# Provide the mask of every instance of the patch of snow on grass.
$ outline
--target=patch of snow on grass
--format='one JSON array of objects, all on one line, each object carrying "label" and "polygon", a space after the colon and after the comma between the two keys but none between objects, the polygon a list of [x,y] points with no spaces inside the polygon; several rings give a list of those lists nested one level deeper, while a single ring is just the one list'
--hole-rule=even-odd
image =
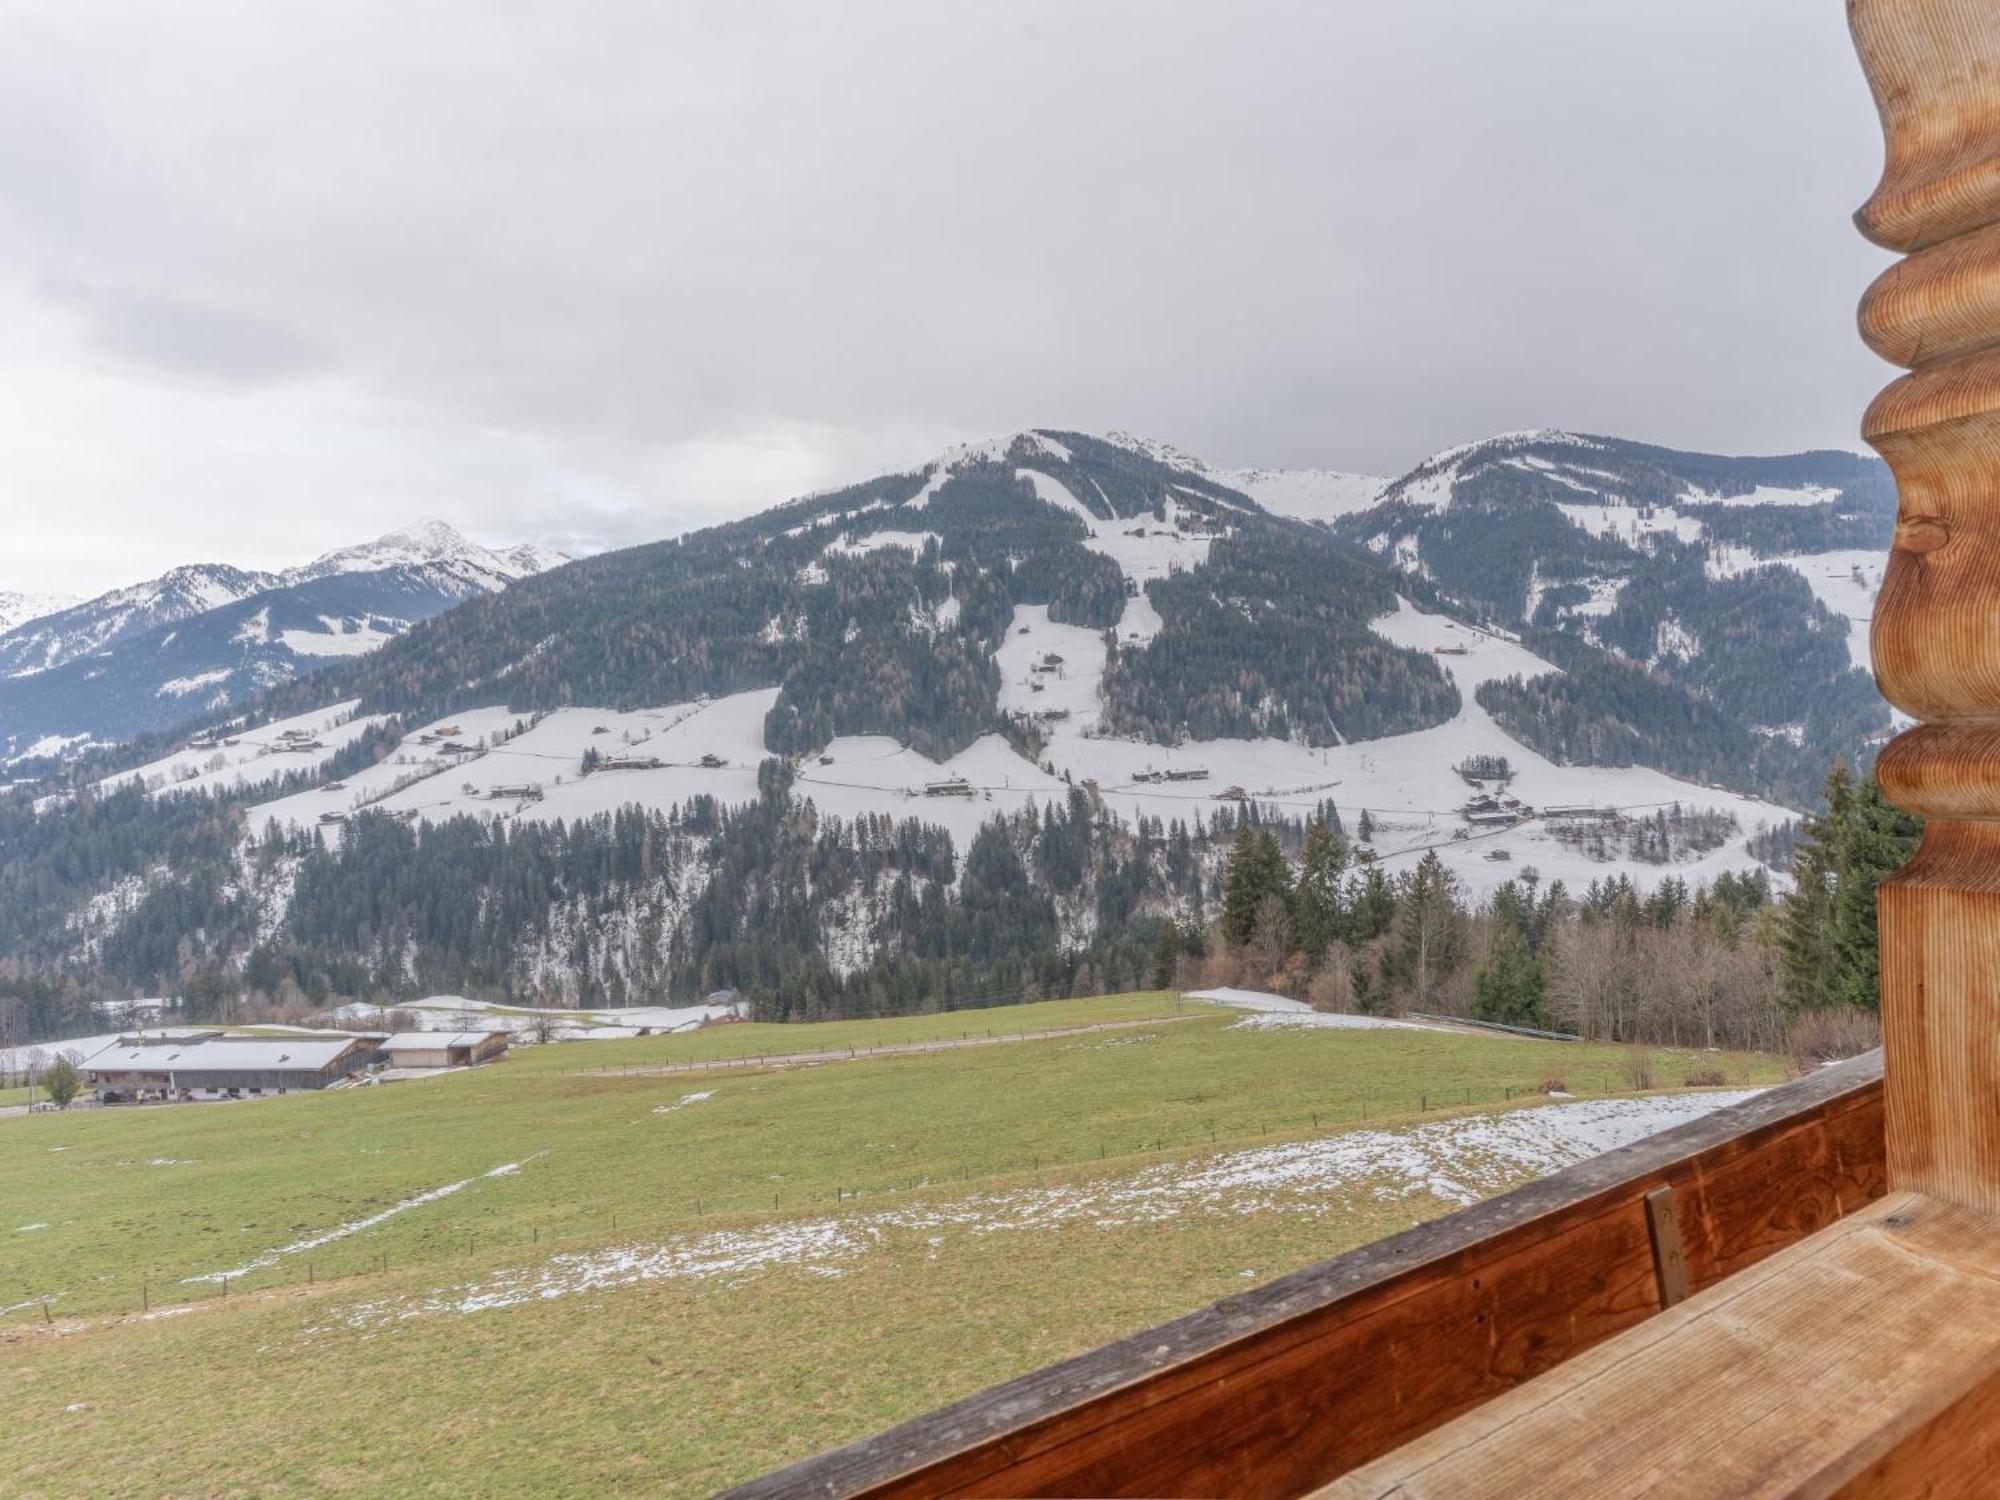
[{"label": "patch of snow on grass", "polygon": [[354,626],[326,617],[321,617],[322,630],[290,629],[278,633],[277,640],[296,654],[319,657],[354,656],[370,653],[396,637],[402,629],[383,628],[386,622],[372,621],[368,625]]},{"label": "patch of snow on grass", "polygon": [[503,1164],[475,1177],[464,1179],[416,1194],[376,1213],[264,1253],[233,1269],[183,1278],[185,1283],[214,1282],[242,1277],[276,1264],[282,1259],[361,1233],[403,1213],[453,1195],[480,1180],[506,1177],[519,1173],[521,1162]]},{"label": "patch of snow on grass", "polygon": [[1186,992],[1186,998],[1208,1001],[1236,1008],[1275,1013],[1312,1013],[1312,1008],[1304,1002],[1267,992],[1230,987],[1219,987],[1200,991]]},{"label": "patch of snow on grass", "polygon": [[1363,1191],[1390,1202],[1426,1195],[1456,1208],[1751,1097],[1752,1090],[1545,1105],[1224,1153],[1200,1160],[1159,1164],[1122,1177],[982,1194],[949,1202],[679,1236],[660,1242],[569,1253],[425,1295],[357,1304],[335,1315],[344,1324],[365,1329],[425,1315],[488,1311],[660,1280],[732,1280],[779,1267],[837,1276],[843,1264],[886,1245],[892,1235],[918,1233],[935,1249],[953,1230],[974,1235],[1074,1225],[1102,1229],[1168,1222],[1193,1214],[1295,1213],[1321,1215],[1345,1211],[1344,1192]]},{"label": "patch of snow on grass", "polygon": [[666,1115],[677,1111],[691,1104],[712,1098],[714,1091],[710,1090],[686,1094],[674,1103],[655,1107],[651,1112],[656,1115]]},{"label": "patch of snow on grass", "polygon": [[1231,1025],[1230,1029],[1425,1029],[1406,1022],[1364,1015],[1314,1012],[1301,1013],[1281,1012],[1266,1012],[1248,1015]]}]

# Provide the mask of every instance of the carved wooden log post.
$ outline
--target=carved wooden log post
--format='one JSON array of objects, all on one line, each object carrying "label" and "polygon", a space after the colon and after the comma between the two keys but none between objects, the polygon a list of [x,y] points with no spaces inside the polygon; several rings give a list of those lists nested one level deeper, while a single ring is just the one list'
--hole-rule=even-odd
[{"label": "carved wooden log post", "polygon": [[1885,697],[1921,722],[1885,748],[1876,769],[1889,800],[1929,820],[1919,852],[1881,891],[1879,922],[1889,1169],[1891,1188],[1916,1190],[1987,1212],[2000,1212],[2000,7],[1991,0],[1848,0],[1849,22],[1885,128],[1886,162],[1881,184],[1855,218],[1867,238],[1906,255],[1868,290],[1859,314],[1863,336],[1873,350],[1911,370],[1876,397],[1863,431],[1891,467],[1899,488],[1899,520],[1871,631],[1876,675]]}]

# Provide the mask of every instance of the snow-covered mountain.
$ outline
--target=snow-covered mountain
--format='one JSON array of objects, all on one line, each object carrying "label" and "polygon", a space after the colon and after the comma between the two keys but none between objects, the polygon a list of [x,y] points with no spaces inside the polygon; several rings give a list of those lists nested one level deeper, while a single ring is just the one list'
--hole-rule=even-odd
[{"label": "snow-covered mountain", "polygon": [[12,630],[28,622],[69,607],[78,602],[76,596],[67,594],[11,591],[0,590],[0,635]]},{"label": "snow-covered mountain", "polygon": [[428,517],[409,527],[394,531],[367,543],[331,551],[305,565],[278,575],[287,586],[338,574],[364,573],[391,569],[420,570],[434,577],[459,580],[470,590],[492,592],[517,579],[556,567],[571,559],[551,548],[529,543],[503,549],[490,549],[471,541],[446,522]]},{"label": "snow-covered mountain", "polygon": [[0,633],[0,759],[38,749],[112,740],[180,721],[282,682],[330,659],[363,654],[443,609],[569,560],[549,549],[530,545],[495,551],[474,543],[443,522],[427,520],[361,545],[336,550],[297,567],[273,572],[240,569],[226,564],[195,564],[37,616]]},{"label": "snow-covered mountain", "polygon": [[1391,481],[1380,477],[1321,468],[1285,469],[1209,470],[1214,477],[1246,493],[1271,513],[1311,522],[1328,523],[1373,506]]},{"label": "snow-covered mountain", "polygon": [[1325,524],[1373,505],[1392,482],[1387,478],[1328,468],[1219,468],[1170,444],[1116,430],[1106,435],[1106,441],[1127,448],[1169,468],[1202,475],[1248,496],[1273,515]]},{"label": "snow-covered mountain", "polygon": [[[1385,488],[1375,504],[1335,522],[1335,534],[1394,562],[1491,623],[1522,632],[1572,672],[1563,685],[1493,685],[1488,702],[1514,730],[1569,758],[1602,755],[1613,738],[1631,755],[1695,771],[1669,758],[1708,740],[1700,774],[1740,781],[1747,770],[1803,802],[1818,771],[1837,754],[1855,757],[1888,729],[1889,718],[1867,671],[1868,612],[1893,526],[1896,499],[1887,469],[1875,458],[1838,450],[1759,458],[1707,455],[1564,431],[1504,434],[1441,452]],[[1712,737],[1689,728],[1687,698],[1737,721],[1761,745],[1718,728]]]},{"label": "snow-covered mountain", "polygon": [[[144,766],[115,766],[45,811],[105,859],[43,886],[53,916],[17,927],[54,962],[87,964],[143,988],[199,939],[198,961],[261,977],[364,972],[435,989],[451,973],[580,1000],[736,985],[784,991],[805,1011],[901,955],[1047,987],[1072,956],[1144,921],[1211,915],[1230,838],[1245,817],[1300,835],[1306,818],[1336,819],[1392,879],[1431,851],[1475,894],[1516,878],[1710,882],[1770,864],[1834,755],[1864,753],[1887,716],[1848,654],[1848,622],[1825,607],[1798,561],[1887,540],[1887,471],[1853,453],[1729,459],[1565,433],[1515,434],[1446,451],[1385,486],[1225,472],[1158,443],[1044,428],[985,443],[717,528],[540,572],[401,631],[413,607],[357,588],[415,587],[400,565],[315,578],[246,599],[11,685],[27,691],[96,671],[101,691],[187,716],[271,661],[289,678]],[[179,862],[178,792],[220,799],[232,816],[205,818],[207,863]],[[376,552],[459,575],[422,534]],[[1309,522],[1259,501],[1257,486],[1319,496]],[[210,682],[217,632],[246,667]],[[298,677],[301,642],[323,667]]]}]

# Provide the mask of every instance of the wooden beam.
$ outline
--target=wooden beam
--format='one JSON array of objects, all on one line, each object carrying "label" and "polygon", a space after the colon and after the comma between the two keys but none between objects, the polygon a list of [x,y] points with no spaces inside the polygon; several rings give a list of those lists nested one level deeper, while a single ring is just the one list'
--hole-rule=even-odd
[{"label": "wooden beam", "polygon": [[1743,1497],[1992,1495],[2000,1435],[2000,1245],[1986,1216],[1918,1194],[1897,1194],[1859,1212],[1651,1321],[1325,1487],[1318,1500],[1565,1500],[1578,1495],[1665,1495],[1687,1500],[1739,1500]]},{"label": "wooden beam", "polygon": [[1877,680],[1885,697],[1921,722],[1882,752],[1876,771],[1888,798],[1929,821],[1917,858],[1881,888],[1879,907],[1889,1168],[1892,1185],[2000,1214],[2000,10],[1986,0],[1849,0],[1850,25],[1884,125],[1885,165],[1881,183],[1856,218],[1865,235],[1907,256],[1879,278],[1862,302],[1861,333],[1875,351],[1911,369],[1871,403],[1863,432],[1890,465],[1899,486],[1898,521],[1871,632]]},{"label": "wooden beam", "polygon": [[1690,1286],[1710,1286],[1879,1197],[1884,1183],[1879,1055],[1844,1063],[1456,1214],[1358,1250],[742,1487],[737,1500],[811,1496],[1067,1495],[1297,1495],[1659,1313],[1661,1305],[1644,1199],[1662,1184],[1675,1190]]},{"label": "wooden beam", "polygon": [[1685,1300],[1689,1294],[1689,1280],[1672,1186],[1663,1185],[1648,1192],[1644,1198],[1659,1301],[1663,1308],[1670,1308]]}]

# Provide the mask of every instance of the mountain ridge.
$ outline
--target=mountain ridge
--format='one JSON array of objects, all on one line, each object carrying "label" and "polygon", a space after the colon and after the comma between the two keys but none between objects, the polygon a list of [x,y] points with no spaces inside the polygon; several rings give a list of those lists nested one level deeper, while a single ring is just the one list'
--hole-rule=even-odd
[{"label": "mountain ridge", "polygon": [[[0,949],[145,988],[192,968],[225,985],[386,994],[473,983],[576,1003],[737,985],[793,1005],[906,1005],[941,986],[1071,984],[1080,954],[1130,973],[1164,923],[1201,925],[1235,830],[1254,822],[1297,841],[1308,818],[1347,827],[1369,875],[1396,880],[1428,854],[1476,894],[1508,881],[1763,879],[1834,754],[1865,756],[1887,716],[1848,656],[1850,622],[1819,600],[1798,546],[1876,534],[1887,480],[1852,454],[1724,458],[1567,434],[1517,434],[1448,451],[1330,522],[1276,514],[1214,469],[1162,445],[1050,428],[1010,435],[683,537],[600,554],[469,598],[386,641],[201,716],[201,682],[166,708],[209,727],[133,758],[94,753],[0,808]],[[211,613],[265,643],[299,626],[250,599]]]},{"label": "mountain ridge", "polygon": [[427,519],[362,544],[330,551],[302,565],[277,571],[249,570],[222,563],[189,564],[32,618],[0,633],[0,759],[42,749],[51,741],[74,744],[114,739],[167,724],[194,711],[229,703],[309,669],[316,661],[370,650],[418,621],[475,594],[494,591],[568,558],[532,544],[494,551],[473,542],[442,521]]}]

